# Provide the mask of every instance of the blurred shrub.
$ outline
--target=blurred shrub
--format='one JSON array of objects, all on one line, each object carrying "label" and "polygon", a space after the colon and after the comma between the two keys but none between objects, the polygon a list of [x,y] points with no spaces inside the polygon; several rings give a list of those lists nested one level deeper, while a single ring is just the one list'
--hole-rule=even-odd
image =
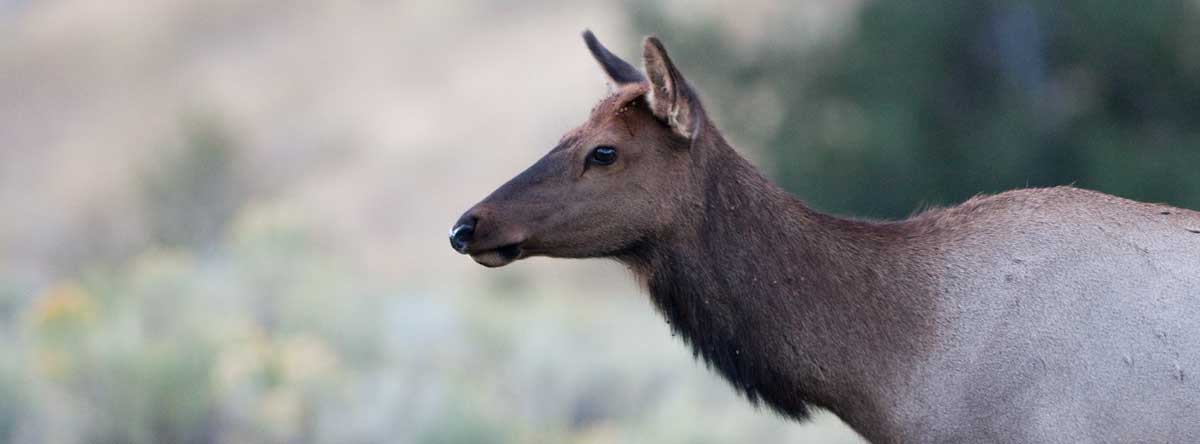
[{"label": "blurred shrub", "polygon": [[15,440],[16,430],[22,419],[24,413],[28,408],[28,397],[23,388],[25,384],[21,370],[17,366],[19,360],[11,358],[15,348],[6,343],[0,343],[8,353],[10,359],[0,360],[0,442],[10,443]]},{"label": "blurred shrub", "polygon": [[148,166],[142,182],[146,206],[146,218],[154,240],[163,245],[180,247],[203,248],[214,245],[224,235],[226,226],[237,210],[248,199],[235,169],[237,147],[225,128],[211,116],[196,116],[185,120],[181,145],[163,150],[164,158]]},{"label": "blurred shrub", "polygon": [[[0,365],[0,433],[12,434],[22,410],[30,408],[17,384],[26,375],[39,383],[41,403],[53,396],[66,400],[31,416],[52,423],[80,417],[83,425],[73,432],[81,443],[313,442],[310,418],[325,403],[342,373],[340,351],[331,346],[344,331],[327,329],[324,321],[344,329],[352,325],[345,317],[354,315],[371,334],[352,334],[347,337],[374,336],[369,317],[360,312],[371,304],[354,304],[355,311],[329,309],[337,304],[313,298],[337,298],[340,294],[330,282],[344,281],[345,274],[330,264],[300,228],[266,210],[248,206],[240,219],[261,221],[226,224],[245,227],[227,243],[219,241],[199,260],[189,249],[163,248],[149,250],[123,265],[97,267],[75,279],[56,284],[36,297],[23,315],[31,360],[28,368]],[[26,440],[42,441],[51,431],[28,427]],[[353,341],[359,348],[367,341]]]},{"label": "blurred shrub", "polygon": [[1017,187],[1074,184],[1137,199],[1200,208],[1200,105],[1200,14],[1194,1],[1023,1],[973,3],[950,0],[925,0],[910,2],[868,1],[844,38],[814,49],[796,37],[795,16],[784,12],[773,16],[759,40],[735,46],[718,24],[720,19],[680,21],[652,6],[635,3],[633,21],[637,28],[667,36],[674,57],[705,95],[728,135],[762,148],[773,158],[770,170],[781,182],[817,207],[836,212],[885,217],[904,217],[920,204],[949,204],[982,192],[995,192]]}]

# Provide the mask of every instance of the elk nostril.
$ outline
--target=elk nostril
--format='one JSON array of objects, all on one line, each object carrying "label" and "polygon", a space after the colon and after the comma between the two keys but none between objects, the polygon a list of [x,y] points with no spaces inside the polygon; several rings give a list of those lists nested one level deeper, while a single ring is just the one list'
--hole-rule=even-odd
[{"label": "elk nostril", "polygon": [[449,234],[449,240],[452,248],[461,253],[465,253],[468,245],[472,238],[474,230],[474,219],[472,218],[461,222],[452,228]]}]

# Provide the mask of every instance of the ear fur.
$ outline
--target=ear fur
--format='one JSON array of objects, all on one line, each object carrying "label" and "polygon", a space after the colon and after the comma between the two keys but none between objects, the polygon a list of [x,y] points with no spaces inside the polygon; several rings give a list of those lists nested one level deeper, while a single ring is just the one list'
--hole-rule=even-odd
[{"label": "ear fur", "polygon": [[640,71],[630,64],[610,52],[606,47],[602,45],[591,31],[586,29],[583,33],[583,37],[588,48],[596,60],[614,84],[619,85],[644,82],[645,78]]},{"label": "ear fur", "polygon": [[644,61],[645,69],[650,85],[647,100],[653,113],[668,123],[675,132],[684,137],[691,139],[695,137],[705,120],[705,114],[698,98],[669,57],[661,42],[654,35],[644,39]]}]

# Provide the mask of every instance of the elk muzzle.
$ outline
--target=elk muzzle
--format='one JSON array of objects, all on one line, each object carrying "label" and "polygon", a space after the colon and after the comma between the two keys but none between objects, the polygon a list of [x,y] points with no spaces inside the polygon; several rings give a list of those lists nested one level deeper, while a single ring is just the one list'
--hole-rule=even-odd
[{"label": "elk muzzle", "polygon": [[470,210],[454,224],[449,233],[449,241],[453,249],[462,254],[468,254],[479,264],[489,267],[497,267],[506,265],[522,257],[524,252],[521,246],[526,237],[521,231],[490,216],[491,212],[477,207]]}]

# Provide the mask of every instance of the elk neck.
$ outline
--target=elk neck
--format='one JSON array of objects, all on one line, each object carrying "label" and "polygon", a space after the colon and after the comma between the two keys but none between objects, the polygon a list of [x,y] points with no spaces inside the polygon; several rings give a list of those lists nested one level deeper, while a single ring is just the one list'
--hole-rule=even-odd
[{"label": "elk neck", "polygon": [[912,279],[892,276],[914,276],[917,262],[895,256],[901,239],[907,238],[903,223],[850,221],[815,212],[773,183],[736,153],[710,125],[692,148],[704,174],[695,180],[705,192],[684,225],[668,234],[649,239],[619,256],[647,286],[653,302],[673,329],[710,368],[714,368],[753,403],[761,400],[785,416],[805,418],[810,404],[827,408],[851,423],[877,421],[876,412],[891,399],[892,382],[906,375],[923,347],[921,335],[932,323],[921,313],[928,305]]}]

